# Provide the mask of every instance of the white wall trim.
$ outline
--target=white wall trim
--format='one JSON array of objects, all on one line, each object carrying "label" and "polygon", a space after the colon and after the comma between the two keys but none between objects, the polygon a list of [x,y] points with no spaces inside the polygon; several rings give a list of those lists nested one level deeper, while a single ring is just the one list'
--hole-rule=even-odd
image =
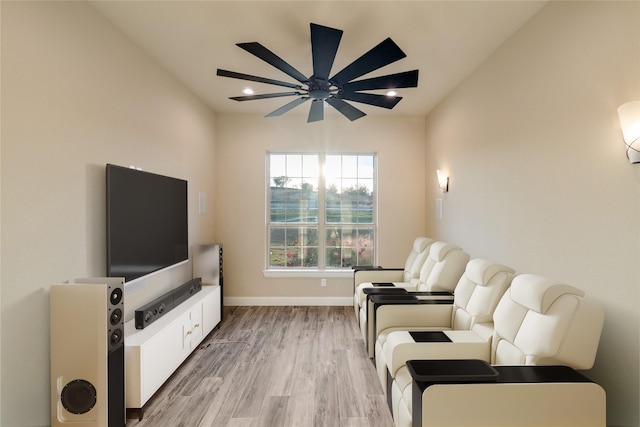
[{"label": "white wall trim", "polygon": [[224,306],[292,306],[296,305],[303,306],[349,306],[353,305],[352,297],[224,297]]},{"label": "white wall trim", "polygon": [[306,278],[310,277],[315,278],[346,278],[353,277],[353,269],[329,269],[325,270],[317,269],[296,269],[292,268],[290,269],[267,269],[263,270],[264,277],[271,278]]}]

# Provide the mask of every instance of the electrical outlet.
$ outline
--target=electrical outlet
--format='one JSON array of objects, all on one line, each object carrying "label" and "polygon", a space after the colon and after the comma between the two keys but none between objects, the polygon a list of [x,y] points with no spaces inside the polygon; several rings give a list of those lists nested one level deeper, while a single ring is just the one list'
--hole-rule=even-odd
[{"label": "electrical outlet", "polygon": [[321,286],[324,287],[326,286],[326,280],[327,279],[323,278],[321,280]]}]

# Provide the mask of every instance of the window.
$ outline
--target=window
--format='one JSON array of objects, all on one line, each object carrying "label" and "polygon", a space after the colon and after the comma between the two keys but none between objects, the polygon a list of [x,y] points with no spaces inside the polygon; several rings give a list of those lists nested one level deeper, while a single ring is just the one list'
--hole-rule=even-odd
[{"label": "window", "polygon": [[267,268],[272,269],[292,268],[327,269],[349,268],[355,265],[373,265],[375,258],[375,240],[376,208],[375,199],[376,177],[376,156],[372,154],[320,154],[268,153],[267,158],[268,168],[268,203],[267,234],[268,245]]}]

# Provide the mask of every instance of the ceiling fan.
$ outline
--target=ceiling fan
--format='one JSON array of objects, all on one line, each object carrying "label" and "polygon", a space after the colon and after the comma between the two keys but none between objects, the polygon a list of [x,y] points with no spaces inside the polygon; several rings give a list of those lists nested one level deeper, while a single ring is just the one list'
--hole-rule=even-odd
[{"label": "ceiling fan", "polygon": [[280,116],[306,101],[311,101],[307,123],[324,120],[324,101],[352,121],[361,118],[367,114],[345,101],[351,101],[391,109],[403,98],[398,96],[367,93],[360,91],[417,87],[418,70],[404,72],[359,80],[353,80],[407,56],[389,37],[374,47],[333,76],[329,77],[343,32],[344,31],[312,23],[310,23],[311,35],[313,75],[307,77],[271,51],[258,42],[238,43],[238,46],[273,66],[299,82],[298,84],[220,69],[217,70],[217,75],[232,78],[269,84],[294,89],[294,91],[231,97],[232,100],[243,101],[294,96],[294,100],[266,115],[266,117]]}]

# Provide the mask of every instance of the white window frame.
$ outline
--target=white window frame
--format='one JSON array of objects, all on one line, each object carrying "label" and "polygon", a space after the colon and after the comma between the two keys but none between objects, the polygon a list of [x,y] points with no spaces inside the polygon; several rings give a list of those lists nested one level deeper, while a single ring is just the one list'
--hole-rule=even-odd
[{"label": "white window frame", "polygon": [[[378,155],[374,152],[310,152],[288,151],[268,151],[265,157],[265,223],[264,268],[263,273],[265,277],[320,277],[324,278],[341,277],[351,277],[353,273],[351,267],[326,267],[325,252],[325,232],[327,228],[334,226],[356,227],[363,226],[373,228],[373,265],[377,265],[378,252],[377,248],[378,232],[377,228],[378,216]],[[320,172],[318,178],[318,223],[294,223],[300,226],[310,225],[318,227],[318,267],[270,267],[269,253],[270,249],[269,234],[272,225],[284,225],[288,223],[271,223],[271,197],[270,155],[318,155]],[[326,209],[325,202],[326,186],[325,171],[326,157],[331,155],[348,156],[373,156],[373,223],[325,223]]]}]

